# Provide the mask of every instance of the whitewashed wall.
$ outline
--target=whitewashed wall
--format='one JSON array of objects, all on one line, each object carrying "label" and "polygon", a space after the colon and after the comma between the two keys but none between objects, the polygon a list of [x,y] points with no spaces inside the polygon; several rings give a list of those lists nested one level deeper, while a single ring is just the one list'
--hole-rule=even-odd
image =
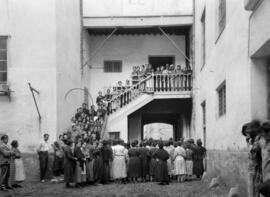
[{"label": "whitewashed wall", "polygon": [[[185,59],[175,47],[168,41],[166,37],[159,35],[122,35],[124,36],[119,35],[117,36],[112,36],[106,43],[103,47],[94,57],[89,63],[91,65],[96,68],[91,69],[88,77],[90,81],[89,82],[90,91],[95,99],[99,90],[104,91],[106,90],[106,87],[115,86],[119,80],[124,82],[128,79],[130,79],[133,65],[134,66],[140,65],[148,63],[148,55],[169,55],[175,56],[175,63],[178,64],[185,65]],[[123,60],[123,69],[121,73],[104,73],[103,68],[104,60]],[[104,36],[90,36],[88,40],[86,53],[85,58],[87,59],[88,55],[94,52],[100,44],[106,37]],[[180,47],[182,51],[185,51],[185,40],[184,36],[170,36]]]},{"label": "whitewashed wall", "polygon": [[[31,152],[36,151],[37,145],[42,138],[42,134],[46,132],[51,135],[51,142],[57,138],[57,133],[62,133],[70,124],[70,119],[77,107],[82,101],[82,95],[77,92],[71,95],[66,102],[63,95],[71,88],[81,86],[80,63],[80,36],[79,1],[41,0],[22,0],[18,1],[14,0],[0,0],[0,35],[9,36],[8,43],[8,81],[13,92],[11,95],[11,103],[6,96],[0,96],[0,134],[5,133],[9,135],[11,140],[18,139],[23,152]],[[38,116],[31,93],[28,86],[27,82],[31,82],[33,87],[40,91],[40,95],[36,97],[42,118],[41,122],[38,121]]]},{"label": "whitewashed wall", "polygon": [[[195,105],[196,120],[195,125],[196,137],[203,138],[202,121],[202,112],[201,103],[206,100],[206,133],[207,149],[227,150],[226,149],[240,150],[246,147],[246,143],[244,138],[241,133],[241,128],[243,124],[254,119],[264,120],[267,118],[266,83],[266,79],[265,64],[252,61],[249,56],[249,20],[250,12],[245,10],[242,1],[227,0],[227,24],[222,34],[218,38],[217,27],[217,6],[214,0],[206,0],[196,2],[195,19],[195,71],[196,77],[194,85],[196,106]],[[226,105],[226,116],[218,117],[218,97],[216,88],[226,79]],[[202,69],[201,48],[202,41],[201,32],[201,16],[206,6],[206,63]]]},{"label": "whitewashed wall", "polygon": [[84,13],[83,11],[85,17],[98,17],[121,16],[137,16],[170,15],[191,15],[193,7],[193,0],[165,0],[167,1],[161,0],[84,0],[83,3]]},{"label": "whitewashed wall", "polygon": [[[34,151],[36,145],[41,138],[42,133],[46,132],[50,133],[53,139],[55,139],[56,125],[56,64],[56,45],[55,47],[56,37],[55,14],[54,0],[43,1],[37,0],[38,1],[24,0],[19,1],[13,0],[0,0],[0,35],[9,35],[8,46],[8,81],[10,84],[10,88],[14,91],[11,95],[12,100],[10,103],[7,97],[3,96],[0,97],[0,132],[8,134],[11,140],[18,139],[23,151]],[[31,82],[32,86],[41,92],[37,97],[37,101],[42,117],[41,124],[39,124],[38,117],[32,96],[28,86],[27,82]]]}]

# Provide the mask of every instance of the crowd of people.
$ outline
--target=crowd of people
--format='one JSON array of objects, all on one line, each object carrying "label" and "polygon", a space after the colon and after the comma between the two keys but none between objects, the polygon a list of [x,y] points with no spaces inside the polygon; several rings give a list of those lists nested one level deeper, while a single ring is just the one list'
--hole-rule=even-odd
[{"label": "crowd of people", "polygon": [[20,152],[19,148],[19,144],[17,140],[13,140],[10,145],[8,144],[9,140],[9,139],[8,135],[3,135],[2,137],[1,135],[0,152],[0,190],[3,191],[9,190],[10,189],[19,188],[23,187],[19,184],[25,180],[25,174],[24,169],[21,152]]},{"label": "crowd of people", "polygon": [[177,74],[188,74],[192,72],[191,68],[188,66],[187,65],[184,69],[181,65],[177,65],[171,64],[172,65],[167,64],[163,66],[156,67],[156,69],[153,68],[151,64],[143,64],[145,65],[138,66],[134,66],[133,69],[131,76],[132,80],[132,84],[136,84],[138,81],[142,80],[148,76],[154,74],[158,75]]},{"label": "crowd of people", "polygon": [[245,137],[249,148],[249,162],[248,166],[249,176],[249,188],[248,186],[249,195],[253,197],[259,197],[262,195],[266,197],[270,196],[270,121],[265,122],[261,125],[259,121],[253,121],[243,125],[242,129],[242,133]]},{"label": "crowd of people", "polygon": [[[194,144],[194,139],[186,140],[182,140],[175,142],[171,139],[167,141],[149,139],[139,142],[135,140],[131,143],[125,143],[121,139],[111,140],[107,140],[95,139],[90,136],[87,137],[83,133],[75,135],[63,135],[58,142],[53,144],[54,150],[54,161],[53,170],[55,178],[63,176],[67,187],[82,187],[91,184],[106,184],[111,182],[122,183],[131,183],[151,181],[155,181],[162,185],[169,184],[169,182],[176,180],[181,183],[186,180],[190,180],[195,176],[200,179],[203,174],[204,170],[204,165],[203,161],[206,154],[206,150],[202,145],[201,140],[197,140],[197,144]],[[49,135],[45,134],[43,143],[40,148],[39,152],[48,152],[49,145],[48,141]],[[41,165],[41,181],[44,182],[45,172]],[[47,162],[47,158],[42,158],[39,162]]]}]

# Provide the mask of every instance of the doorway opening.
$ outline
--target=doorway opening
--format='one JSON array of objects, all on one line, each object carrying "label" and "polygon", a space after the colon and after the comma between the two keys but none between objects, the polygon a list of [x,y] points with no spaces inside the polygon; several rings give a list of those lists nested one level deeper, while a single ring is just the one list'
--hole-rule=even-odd
[{"label": "doorway opening", "polygon": [[156,71],[157,66],[158,67],[165,66],[167,64],[172,65],[170,64],[175,64],[175,56],[149,56],[148,59],[149,64],[151,64],[153,69]]},{"label": "doorway opening", "polygon": [[165,123],[151,123],[143,126],[143,139],[149,139],[151,138],[155,140],[166,140],[173,139],[174,137],[174,130],[173,125]]}]

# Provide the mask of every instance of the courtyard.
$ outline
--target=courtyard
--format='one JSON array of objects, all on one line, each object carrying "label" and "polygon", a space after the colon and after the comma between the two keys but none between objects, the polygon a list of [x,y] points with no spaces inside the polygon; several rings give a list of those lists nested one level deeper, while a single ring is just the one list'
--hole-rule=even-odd
[{"label": "courtyard", "polygon": [[11,194],[16,197],[74,197],[72,196],[81,197],[85,196],[90,197],[154,197],[224,197],[228,195],[228,189],[222,186],[221,187],[209,188],[208,184],[200,181],[191,181],[193,182],[176,183],[172,183],[166,186],[161,186],[155,183],[148,183],[126,184],[113,184],[93,186],[87,186],[82,188],[70,189],[65,188],[63,184],[53,184],[49,182],[44,183],[32,182],[24,183],[23,188],[12,191]]}]

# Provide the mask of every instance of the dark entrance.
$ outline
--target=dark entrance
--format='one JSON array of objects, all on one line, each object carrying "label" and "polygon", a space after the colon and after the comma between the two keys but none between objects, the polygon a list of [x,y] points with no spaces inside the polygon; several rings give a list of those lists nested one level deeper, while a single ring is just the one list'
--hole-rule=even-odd
[{"label": "dark entrance", "polygon": [[[141,141],[144,137],[144,126],[153,123],[161,123],[168,124],[172,125],[173,133],[172,137],[176,140],[179,140],[184,134],[188,134],[190,129],[191,119],[192,105],[192,101],[189,97],[188,99],[157,99],[152,101],[136,111],[132,113],[128,116],[128,140],[130,141],[137,140]],[[166,128],[161,132],[166,134]],[[161,127],[157,127],[158,130],[162,129]]]},{"label": "dark entrance", "polygon": [[149,62],[149,64],[151,64],[153,69],[156,70],[157,67],[166,66],[164,65],[168,64],[170,65],[175,63],[175,56],[149,56],[148,60]]}]

